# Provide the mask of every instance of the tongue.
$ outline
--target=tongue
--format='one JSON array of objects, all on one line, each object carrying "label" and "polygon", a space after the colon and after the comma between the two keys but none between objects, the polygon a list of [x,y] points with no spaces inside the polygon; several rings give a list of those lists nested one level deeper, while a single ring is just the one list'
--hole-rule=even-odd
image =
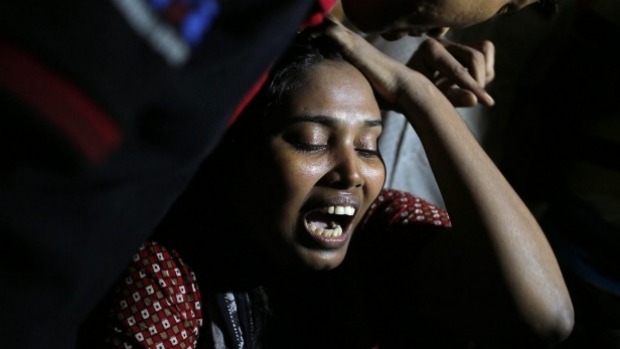
[{"label": "tongue", "polygon": [[315,211],[310,213],[309,213],[306,217],[308,224],[312,224],[317,227],[322,228],[332,228],[335,223],[334,222],[328,215],[320,212]]}]

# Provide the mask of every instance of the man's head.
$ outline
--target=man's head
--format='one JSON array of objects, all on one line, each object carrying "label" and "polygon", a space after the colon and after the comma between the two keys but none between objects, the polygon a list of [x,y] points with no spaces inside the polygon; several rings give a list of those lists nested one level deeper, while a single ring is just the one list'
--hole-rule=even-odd
[{"label": "man's head", "polygon": [[[536,0],[341,0],[344,11],[347,17],[361,30],[368,33],[380,33],[387,39],[396,39],[406,35],[418,36],[424,34],[438,36],[446,32],[448,28],[464,28],[487,20],[495,16],[516,11],[538,1]],[[555,0],[539,0],[539,2],[550,2]]]}]

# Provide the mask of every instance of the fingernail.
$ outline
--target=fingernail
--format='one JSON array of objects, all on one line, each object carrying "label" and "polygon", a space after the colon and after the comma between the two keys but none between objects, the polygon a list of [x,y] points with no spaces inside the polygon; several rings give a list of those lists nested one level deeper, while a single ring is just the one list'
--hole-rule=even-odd
[{"label": "fingernail", "polygon": [[491,97],[491,95],[486,92],[485,92],[484,96],[487,102],[488,107],[489,106],[493,106],[495,104],[495,100]]}]

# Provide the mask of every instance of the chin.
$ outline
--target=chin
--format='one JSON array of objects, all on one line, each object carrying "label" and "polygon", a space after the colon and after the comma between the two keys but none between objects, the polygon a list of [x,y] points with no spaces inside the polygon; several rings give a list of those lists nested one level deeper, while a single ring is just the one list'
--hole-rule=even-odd
[{"label": "chin", "polygon": [[306,269],[317,271],[328,271],[336,268],[341,265],[346,255],[346,251],[332,250],[321,250],[319,251],[315,250],[307,251],[307,250],[302,252],[301,259],[302,259],[302,263]]}]

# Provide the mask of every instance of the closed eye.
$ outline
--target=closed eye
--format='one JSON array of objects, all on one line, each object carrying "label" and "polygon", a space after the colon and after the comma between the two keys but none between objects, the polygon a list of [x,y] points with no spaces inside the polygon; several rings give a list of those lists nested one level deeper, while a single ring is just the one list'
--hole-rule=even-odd
[{"label": "closed eye", "polygon": [[379,157],[380,154],[378,150],[362,148],[355,148],[356,152],[362,157],[365,158],[370,158]]},{"label": "closed eye", "polygon": [[295,149],[301,152],[306,153],[316,153],[321,152],[327,149],[327,145],[321,145],[305,143],[295,143],[293,144],[292,144]]}]

